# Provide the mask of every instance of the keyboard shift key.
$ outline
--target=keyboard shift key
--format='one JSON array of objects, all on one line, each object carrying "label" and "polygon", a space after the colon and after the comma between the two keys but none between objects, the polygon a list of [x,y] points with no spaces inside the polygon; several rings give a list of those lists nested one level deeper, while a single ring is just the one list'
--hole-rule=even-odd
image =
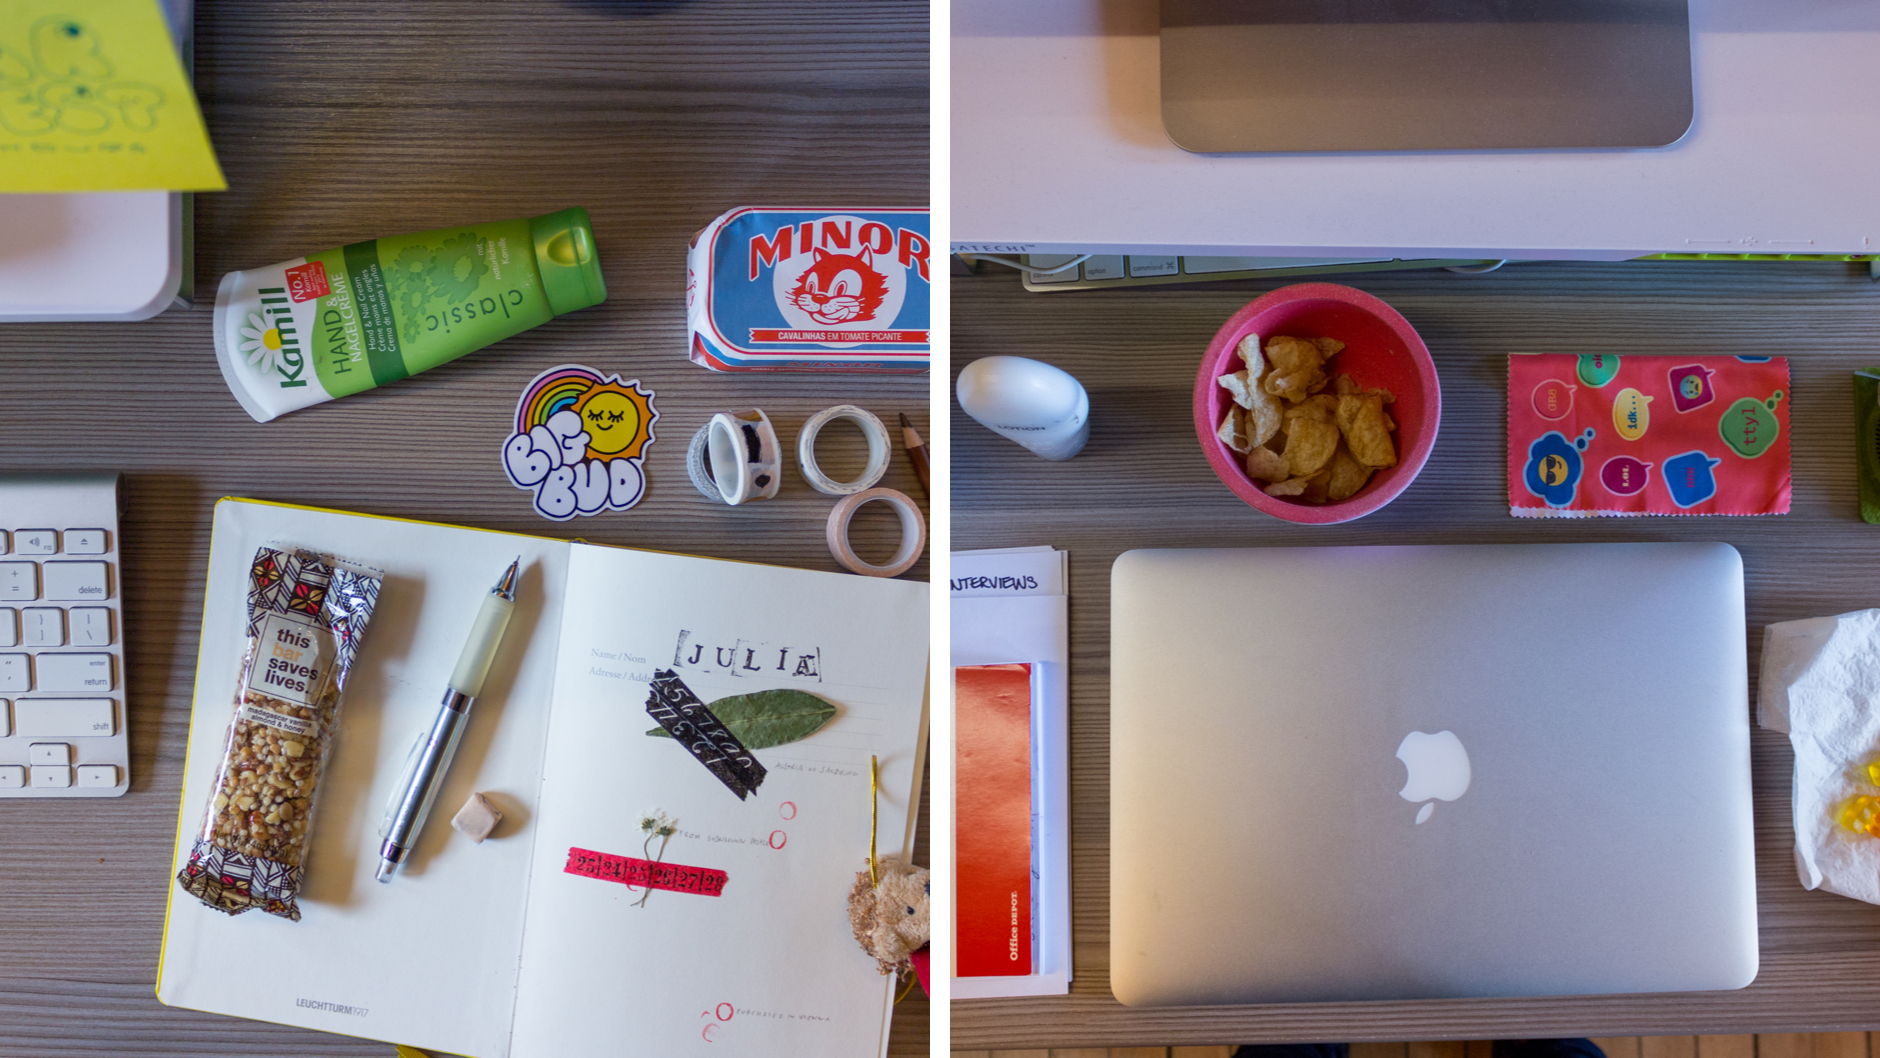
[{"label": "keyboard shift key", "polygon": [[41,653],[35,656],[34,668],[36,672],[38,689],[44,693],[105,692],[114,688],[112,655],[100,653],[78,653],[56,654]]},{"label": "keyboard shift key", "polygon": [[100,529],[71,529],[64,532],[65,553],[77,555],[102,555],[108,551],[106,531]]},{"label": "keyboard shift key", "polygon": [[[109,646],[113,641],[111,610],[104,607],[75,607],[68,611],[70,643],[74,646]],[[8,645],[0,642],[0,646]]]},{"label": "keyboard shift key", "polygon": [[39,587],[38,564],[31,562],[0,562],[0,601],[33,601],[39,598]]},{"label": "keyboard shift key", "polygon": [[15,699],[13,705],[16,735],[20,737],[101,737],[115,734],[115,717],[114,698],[79,698],[75,699]]},{"label": "keyboard shift key", "polygon": [[83,788],[106,788],[119,785],[118,772],[116,765],[82,765],[77,768],[77,786]]},{"label": "keyboard shift key", "polygon": [[34,766],[30,768],[31,778],[32,788],[69,788],[72,784],[72,768],[65,766]]},{"label": "keyboard shift key", "polygon": [[58,533],[53,529],[22,529],[14,532],[14,549],[16,553],[24,555],[49,555],[58,553]]},{"label": "keyboard shift key", "polygon": [[6,737],[12,734],[10,702],[6,699],[0,699],[0,737]]},{"label": "keyboard shift key", "polygon": [[107,564],[103,562],[48,562],[43,564],[45,598],[49,601],[99,601],[109,597]]},{"label": "keyboard shift key", "polygon": [[32,678],[31,667],[28,655],[22,654],[0,654],[0,692],[26,692],[32,690]]}]

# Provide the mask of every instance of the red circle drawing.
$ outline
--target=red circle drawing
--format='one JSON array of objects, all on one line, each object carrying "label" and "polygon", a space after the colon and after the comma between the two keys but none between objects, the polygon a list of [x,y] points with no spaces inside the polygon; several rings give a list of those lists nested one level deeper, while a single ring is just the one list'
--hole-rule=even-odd
[{"label": "red circle drawing", "polygon": [[780,816],[786,820],[793,820],[797,812],[797,807],[794,802],[786,801],[780,805]]},{"label": "red circle drawing", "polygon": [[720,1021],[728,1022],[734,1016],[735,1010],[731,1003],[720,1003],[716,1009],[716,1015]]},{"label": "red circle drawing", "polygon": [[769,844],[772,849],[782,849],[787,842],[787,835],[782,830],[777,830],[772,832],[769,838]]}]

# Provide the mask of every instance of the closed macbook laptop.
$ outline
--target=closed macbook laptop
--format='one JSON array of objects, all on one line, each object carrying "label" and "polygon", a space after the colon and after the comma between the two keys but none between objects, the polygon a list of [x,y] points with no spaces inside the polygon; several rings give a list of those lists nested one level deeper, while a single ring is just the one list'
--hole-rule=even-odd
[{"label": "closed macbook laptop", "polygon": [[1668,543],[1129,551],[1113,565],[1111,749],[1111,977],[1116,998],[1129,1005],[1182,1005],[1737,989],[1758,969],[1742,563],[1729,545]]}]

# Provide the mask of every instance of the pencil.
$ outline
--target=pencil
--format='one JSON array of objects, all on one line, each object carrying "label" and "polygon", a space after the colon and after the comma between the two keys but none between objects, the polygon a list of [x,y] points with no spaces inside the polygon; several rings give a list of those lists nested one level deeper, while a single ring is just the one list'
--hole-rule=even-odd
[{"label": "pencil", "polygon": [[924,495],[930,497],[929,463],[926,446],[904,412],[899,414],[904,444]]}]

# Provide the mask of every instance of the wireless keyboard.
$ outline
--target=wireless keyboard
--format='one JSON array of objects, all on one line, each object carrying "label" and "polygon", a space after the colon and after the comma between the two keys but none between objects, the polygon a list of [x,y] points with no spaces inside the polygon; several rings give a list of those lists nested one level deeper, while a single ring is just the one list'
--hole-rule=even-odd
[{"label": "wireless keyboard", "polygon": [[[1034,293],[1251,279],[1332,275],[1343,273],[1442,268],[1486,269],[1497,262],[1473,259],[1387,259],[1240,257],[1152,255],[1093,255],[1076,266],[1053,273],[1022,271],[1024,289]],[[1083,255],[1057,254],[1030,254],[1025,259],[1035,269],[1056,269]]]},{"label": "wireless keyboard", "polygon": [[0,476],[0,797],[121,797],[129,788],[117,505],[116,473],[19,476]]}]

